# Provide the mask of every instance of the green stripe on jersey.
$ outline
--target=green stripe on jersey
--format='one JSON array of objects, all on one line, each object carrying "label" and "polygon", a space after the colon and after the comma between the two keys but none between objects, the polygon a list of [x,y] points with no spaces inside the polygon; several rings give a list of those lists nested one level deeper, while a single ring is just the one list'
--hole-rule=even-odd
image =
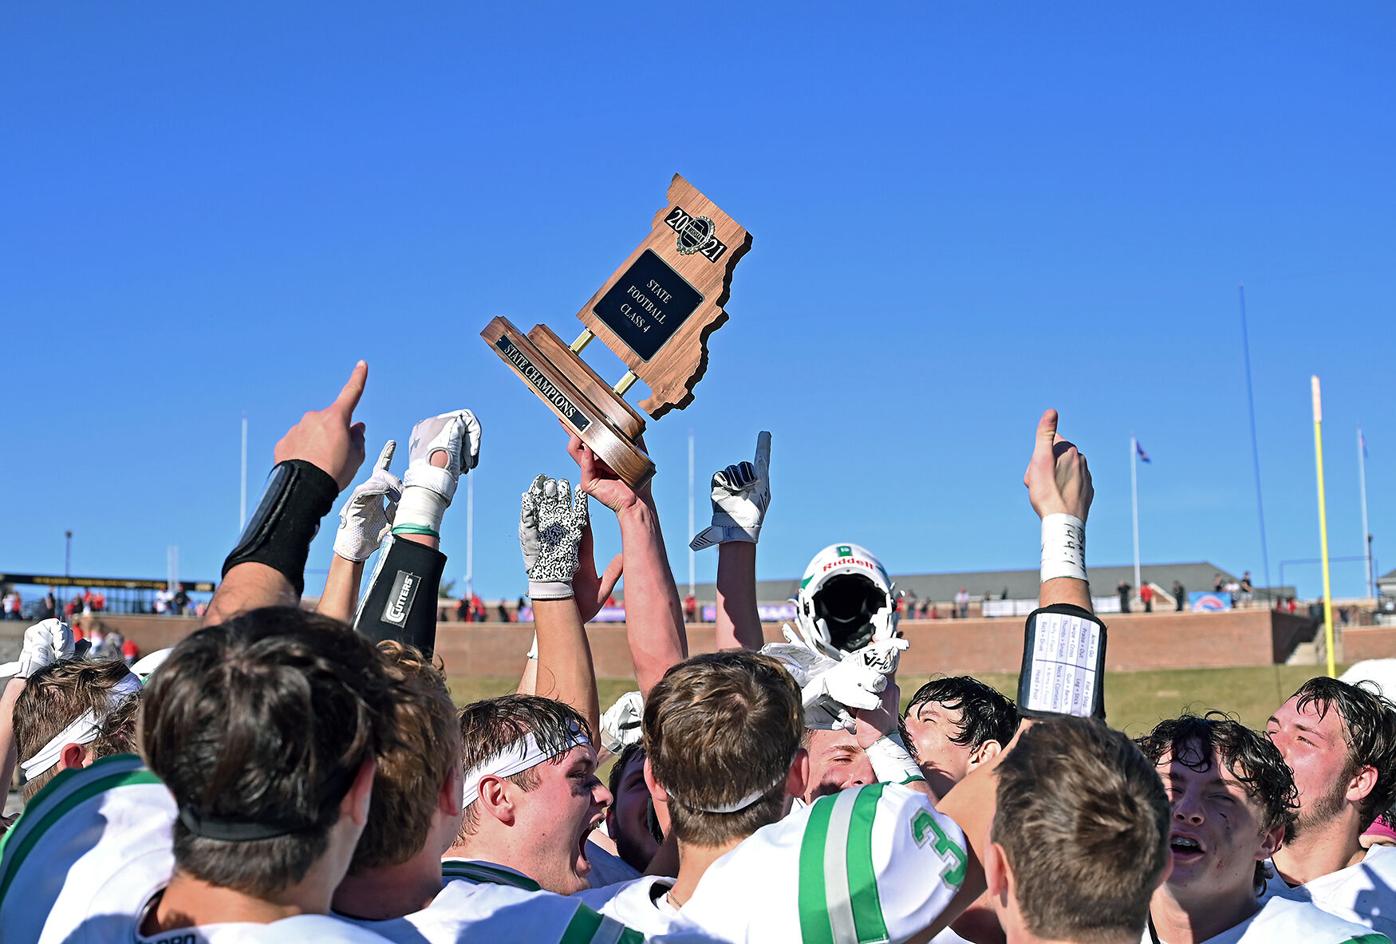
[{"label": "green stripe on jersey", "polygon": [[873,863],[873,824],[884,786],[880,783],[859,789],[852,811],[848,835],[846,872],[857,942],[861,944],[888,940],[888,931],[881,905],[876,872]]},{"label": "green stripe on jersey", "polygon": [[1342,944],[1391,944],[1390,939],[1386,935],[1378,933],[1366,934],[1350,939]]},{"label": "green stripe on jersey", "polygon": [[0,899],[4,898],[28,855],[48,831],[75,807],[97,795],[122,786],[161,783],[158,777],[141,766],[139,760],[132,755],[117,755],[99,760],[88,767],[63,771],[41,790],[27,806],[21,817],[0,842]]},{"label": "green stripe on jersey", "polygon": [[577,912],[573,917],[564,931],[559,944],[590,944],[598,930],[602,927],[603,920],[601,915],[584,905],[579,905]]},{"label": "green stripe on jersey", "polygon": [[802,941],[806,944],[833,944],[834,938],[829,922],[824,872],[824,848],[836,796],[827,796],[819,799],[812,805],[803,834],[799,858],[798,906]]}]

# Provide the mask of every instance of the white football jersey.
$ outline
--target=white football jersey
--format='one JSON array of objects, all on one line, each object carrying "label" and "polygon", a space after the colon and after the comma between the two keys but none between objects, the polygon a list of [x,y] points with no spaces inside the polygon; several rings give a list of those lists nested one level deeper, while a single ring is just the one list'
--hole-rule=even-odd
[{"label": "white football jersey", "polygon": [[358,926],[392,942],[407,944],[453,944],[460,941],[575,942],[579,944],[639,944],[643,936],[610,919],[602,917],[576,900],[544,891],[527,890],[515,881],[497,882],[492,875],[474,877],[475,869],[459,869],[454,860],[450,869],[443,869],[444,888],[426,908],[398,919],[371,921],[344,918]]},{"label": "white football jersey", "polygon": [[[926,795],[895,784],[873,784],[827,796],[761,829],[710,865],[677,916],[720,940],[731,942],[794,942],[840,944],[904,939],[928,927],[942,914],[964,882],[967,859],[962,831],[953,821],[937,812]],[[652,877],[619,886],[599,908],[642,930],[672,928],[677,917]],[[606,890],[582,893],[582,897],[601,896]]]},{"label": "white football jersey", "polygon": [[1264,892],[1264,898],[1273,896],[1302,901],[1310,901],[1319,908],[1329,913],[1380,932],[1396,940],[1396,847],[1378,844],[1367,851],[1362,861],[1295,887],[1288,886],[1275,870],[1273,862],[1269,863],[1274,873]]},{"label": "white football jersey", "polygon": [[644,876],[639,879],[581,892],[574,896],[602,914],[621,922],[649,937],[690,925],[665,897],[674,884],[674,878],[655,876]]},{"label": "white football jersey", "polygon": [[319,941],[382,944],[381,938],[331,918],[313,915],[299,916],[268,924],[231,923],[173,930],[147,937],[139,934],[139,924],[172,875],[171,827],[177,813],[173,799],[160,781],[132,754],[100,759],[87,768],[61,772],[30,801],[21,817],[0,842],[0,941],[92,943],[129,940],[143,944],[216,944],[245,941]]},{"label": "white football jersey", "polygon": [[[1270,898],[1252,918],[1208,939],[1201,944],[1393,944],[1387,936],[1330,914],[1308,903],[1281,898]],[[1168,944],[1146,927],[1141,944]]]},{"label": "white football jersey", "polygon": [[446,887],[427,909],[394,922],[358,922],[390,940],[404,944],[434,944],[459,941],[556,942],[563,944],[635,944],[647,940],[678,944],[717,944],[711,937],[681,923],[670,929],[635,928],[612,915],[602,915],[584,900],[589,891],[568,897],[541,890],[537,883],[516,870],[490,862],[453,858],[442,861]]}]

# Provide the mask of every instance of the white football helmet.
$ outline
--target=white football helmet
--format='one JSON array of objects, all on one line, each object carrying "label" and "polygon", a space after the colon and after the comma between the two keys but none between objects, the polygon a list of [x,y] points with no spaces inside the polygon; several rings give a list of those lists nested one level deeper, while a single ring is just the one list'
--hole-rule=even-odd
[{"label": "white football helmet", "polygon": [[861,649],[870,642],[895,637],[898,618],[897,601],[900,594],[880,561],[862,546],[844,543],[832,545],[822,550],[812,559],[803,576],[795,602],[797,631],[807,645],[835,659],[841,659],[844,654]]}]

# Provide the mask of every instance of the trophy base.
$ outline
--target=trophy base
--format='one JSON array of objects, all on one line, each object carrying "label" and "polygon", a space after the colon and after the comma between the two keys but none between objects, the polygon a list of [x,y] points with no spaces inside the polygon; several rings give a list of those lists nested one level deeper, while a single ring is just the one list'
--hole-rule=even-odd
[{"label": "trophy base", "polygon": [[537,325],[526,335],[504,317],[494,317],[480,335],[521,380],[608,466],[633,489],[650,480],[656,470],[654,464],[636,442],[645,429],[644,420],[552,331],[543,325]]}]

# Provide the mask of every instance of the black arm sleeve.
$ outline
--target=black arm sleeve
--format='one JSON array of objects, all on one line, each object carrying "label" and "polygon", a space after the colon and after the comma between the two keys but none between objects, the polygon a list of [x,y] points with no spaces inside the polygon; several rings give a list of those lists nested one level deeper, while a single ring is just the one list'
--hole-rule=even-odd
[{"label": "black arm sleeve", "polygon": [[411,541],[392,539],[375,571],[356,618],[355,630],[374,641],[394,640],[414,646],[430,659],[434,651],[438,600],[441,580],[447,558],[439,551]]}]

